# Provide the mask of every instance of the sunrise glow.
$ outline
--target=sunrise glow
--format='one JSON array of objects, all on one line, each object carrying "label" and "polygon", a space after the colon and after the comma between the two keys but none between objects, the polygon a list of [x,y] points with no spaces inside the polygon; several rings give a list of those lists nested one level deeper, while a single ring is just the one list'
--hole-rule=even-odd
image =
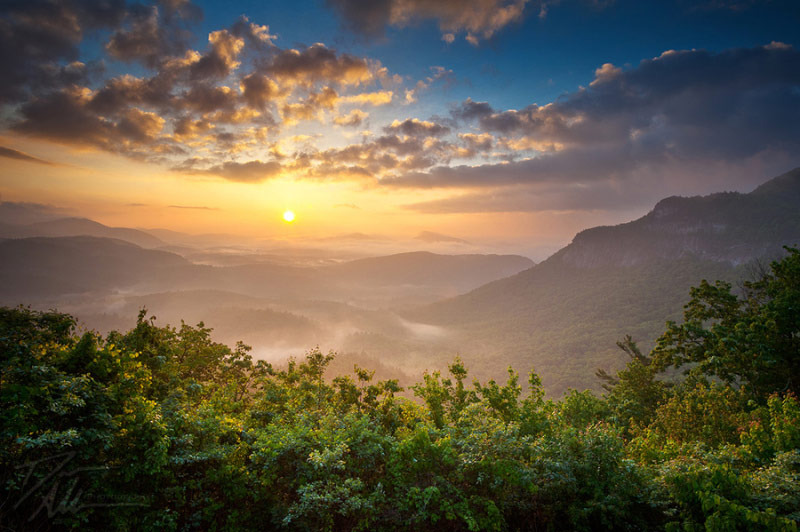
[{"label": "sunrise glow", "polygon": [[800,0],[272,0],[0,0],[0,501],[2,530],[372,530],[379,532],[458,530],[612,530],[797,529],[800,524],[800,222]]}]

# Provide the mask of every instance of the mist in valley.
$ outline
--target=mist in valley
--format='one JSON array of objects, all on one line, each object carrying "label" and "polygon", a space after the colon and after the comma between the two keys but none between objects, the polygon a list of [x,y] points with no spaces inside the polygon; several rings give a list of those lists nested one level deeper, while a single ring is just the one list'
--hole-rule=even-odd
[{"label": "mist in valley", "polygon": [[291,244],[229,235],[195,235],[166,230],[113,228],[79,217],[57,218],[62,211],[49,206],[0,203],[3,230],[0,305],[23,305],[42,310],[54,309],[74,315],[83,327],[106,335],[113,330],[124,331],[133,328],[141,311],[161,325],[202,324],[212,329],[213,340],[232,346],[239,340],[250,346],[254,358],[282,366],[290,357],[299,358],[314,347],[338,353],[330,376],[352,372],[354,364],[375,369],[377,378],[395,378],[404,383],[412,383],[426,370],[445,369],[445,361],[459,355],[459,336],[455,330],[402,318],[402,311],[465,293],[484,284],[523,271],[535,263],[525,256],[478,253],[480,247],[462,239],[428,231],[404,240],[358,234]]}]

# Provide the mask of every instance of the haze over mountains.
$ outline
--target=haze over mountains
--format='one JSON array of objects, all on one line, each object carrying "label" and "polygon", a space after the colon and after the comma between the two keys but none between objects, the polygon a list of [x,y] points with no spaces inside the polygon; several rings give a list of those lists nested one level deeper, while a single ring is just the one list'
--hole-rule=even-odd
[{"label": "haze over mountains", "polygon": [[256,347],[256,356],[281,359],[300,354],[317,344],[332,349],[359,351],[361,337],[376,334],[413,340],[419,333],[387,308],[423,304],[463,293],[492,280],[512,275],[533,265],[531,259],[513,255],[470,254],[446,255],[421,251],[350,260],[351,252],[334,253],[324,248],[261,249],[246,246],[246,240],[228,240],[228,247],[221,247],[225,237],[196,236],[161,230],[158,238],[143,230],[111,228],[87,219],[65,218],[22,224],[3,224],[3,236],[10,237],[0,242],[0,304],[24,304],[73,312],[85,325],[102,331],[131,327],[141,307],[159,317],[159,323],[204,322],[215,328],[215,337],[230,344],[241,339]]},{"label": "haze over mountains", "polygon": [[[493,367],[511,364],[520,369],[532,363],[550,391],[561,392],[568,388],[598,387],[594,375],[595,367],[618,369],[625,360],[614,343],[629,333],[647,349],[663,329],[665,320],[678,318],[691,288],[703,279],[735,281],[748,278],[759,262],[766,263],[780,255],[785,245],[800,245],[800,168],[766,182],[751,193],[721,193],[700,197],[670,197],[659,202],[652,211],[638,220],[611,227],[596,227],[577,234],[572,243],[538,265],[506,279],[495,281],[464,295],[404,313],[407,318],[452,330],[465,357],[485,374]],[[490,351],[495,355],[488,359],[481,354]]]},{"label": "haze over mountains", "polygon": [[[232,242],[229,248],[203,246],[209,239],[164,230],[157,233],[127,228],[112,228],[84,218],[39,219],[20,216],[26,223],[13,224],[4,216],[0,246],[0,303],[54,307],[76,314],[88,326],[102,331],[130,327],[143,306],[163,323],[204,321],[222,342],[241,340],[253,345],[256,356],[278,360],[318,345],[348,354],[339,362],[345,365],[361,358],[392,375],[444,367],[458,353],[478,377],[503,378],[507,364],[523,372],[534,366],[550,393],[559,394],[569,388],[596,388],[595,368],[617,369],[626,361],[614,343],[628,333],[648,349],[667,321],[678,317],[690,289],[702,279],[736,281],[748,277],[756,265],[781,255],[782,246],[800,244],[800,168],[768,181],[749,194],[725,192],[702,197],[671,197],[658,202],[652,211],[637,220],[612,227],[597,227],[579,232],[571,243],[538,265],[522,256],[474,254],[446,255],[422,251],[352,259],[349,249],[336,258],[323,248],[296,248],[290,251],[248,248]],[[469,244],[462,239],[425,231],[415,238],[424,243]]]}]

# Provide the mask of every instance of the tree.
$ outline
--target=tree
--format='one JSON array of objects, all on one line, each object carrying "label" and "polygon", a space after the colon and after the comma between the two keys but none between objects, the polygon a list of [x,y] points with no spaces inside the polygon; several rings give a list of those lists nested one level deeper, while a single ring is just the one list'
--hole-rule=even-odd
[{"label": "tree", "polygon": [[658,373],[651,357],[643,354],[629,334],[621,341],[616,344],[629,356],[630,360],[624,369],[618,372],[616,376],[612,376],[600,368],[596,374],[603,383],[603,387],[607,392],[608,405],[613,412],[616,423],[624,429],[626,435],[630,436],[634,429],[638,427],[645,427],[651,422],[660,403],[664,401],[668,392],[668,385],[656,378]]},{"label": "tree", "polygon": [[772,263],[770,271],[757,281],[744,283],[744,293],[741,298],[732,293],[730,284],[718,281],[713,285],[705,281],[691,290],[691,299],[685,308],[683,323],[669,322],[666,331],[658,341],[653,353],[653,361],[657,369],[686,367],[684,373],[690,376],[713,376],[732,386],[740,387],[753,399],[763,404],[771,393],[800,392],[800,249],[786,248],[788,255],[781,260]]}]

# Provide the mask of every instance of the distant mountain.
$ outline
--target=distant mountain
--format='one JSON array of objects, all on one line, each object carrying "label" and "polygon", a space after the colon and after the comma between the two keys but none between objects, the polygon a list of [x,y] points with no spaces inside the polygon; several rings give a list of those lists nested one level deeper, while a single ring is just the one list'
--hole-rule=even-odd
[{"label": "distant mountain", "polygon": [[190,234],[166,229],[156,228],[141,228],[140,230],[157,237],[166,243],[166,245],[203,249],[207,248],[239,246],[251,247],[256,243],[255,239],[238,235],[234,235],[221,233],[205,234]]},{"label": "distant mountain", "polygon": [[424,242],[438,243],[436,242],[447,242],[463,244],[469,244],[469,242],[465,240],[455,237],[447,235],[429,231],[421,231],[415,238]]},{"label": "distant mountain", "polygon": [[181,256],[166,251],[145,249],[119,239],[82,236],[78,237],[37,237],[0,240],[0,301],[25,303],[34,298],[57,298],[64,295],[115,290],[142,293],[170,290],[221,290],[258,297],[290,299],[322,299],[351,302],[372,307],[427,302],[470,290],[488,281],[515,273],[530,266],[532,262],[524,257],[488,255],[438,255],[426,252],[401,254],[312,267],[264,261],[226,266],[213,266],[193,263]]},{"label": "distant mountain", "polygon": [[535,264],[528,258],[516,255],[485,255],[475,254],[453,255],[443,255],[426,252],[409,252],[379,257],[360,259],[325,267],[338,280],[354,284],[365,283],[379,285],[451,286],[455,289],[478,286],[488,281],[508,276],[531,267]]},{"label": "distant mountain", "polygon": [[72,217],[49,220],[26,224],[20,224],[4,223],[0,224],[0,236],[7,238],[49,237],[88,236],[118,239],[126,241],[145,248],[156,248],[166,246],[165,242],[146,232],[135,229],[118,227],[110,227],[89,219]]},{"label": "distant mountain", "polygon": [[89,236],[120,239],[137,245],[144,248],[154,248],[165,246],[165,242],[155,236],[140,230],[120,227],[110,227],[86,218],[62,218],[60,219],[47,221],[31,224],[26,227],[29,236],[63,237],[70,236]]},{"label": "distant mountain", "polygon": [[187,271],[196,267],[180,256],[167,252],[143,249],[128,242],[114,239],[81,236],[77,237],[39,237],[5,240],[0,243],[0,298],[5,303],[26,303],[36,298],[88,292],[93,292],[152,283],[155,278],[166,283],[185,276]]},{"label": "distant mountain", "polygon": [[625,361],[614,342],[629,333],[647,349],[664,328],[665,321],[679,317],[689,289],[703,279],[735,281],[752,275],[754,261],[768,261],[780,255],[783,245],[800,245],[800,168],[772,180],[748,194],[724,193],[689,198],[673,197],[660,201],[652,211],[636,221],[611,227],[599,227],[580,232],[569,245],[541,263],[514,276],[489,283],[467,294],[403,313],[408,319],[448,328],[458,333],[457,348],[479,373],[497,375],[496,367],[511,364],[519,369],[534,366],[551,392],[559,394],[569,387],[598,387],[593,375],[596,367],[616,369]]},{"label": "distant mountain", "polygon": [[25,202],[14,202],[0,201],[0,224],[7,224],[16,226],[28,224],[65,217],[69,215],[70,211],[66,209],[44,204]]},{"label": "distant mountain", "polygon": [[651,212],[638,220],[612,227],[598,227],[578,233],[572,243],[557,255],[564,263],[580,267],[592,267],[602,265],[630,266],[689,256],[737,265],[755,258],[779,253],[783,244],[795,242],[800,232],[800,168],[772,180],[748,194],[729,192],[700,197],[670,197],[659,202]]}]

